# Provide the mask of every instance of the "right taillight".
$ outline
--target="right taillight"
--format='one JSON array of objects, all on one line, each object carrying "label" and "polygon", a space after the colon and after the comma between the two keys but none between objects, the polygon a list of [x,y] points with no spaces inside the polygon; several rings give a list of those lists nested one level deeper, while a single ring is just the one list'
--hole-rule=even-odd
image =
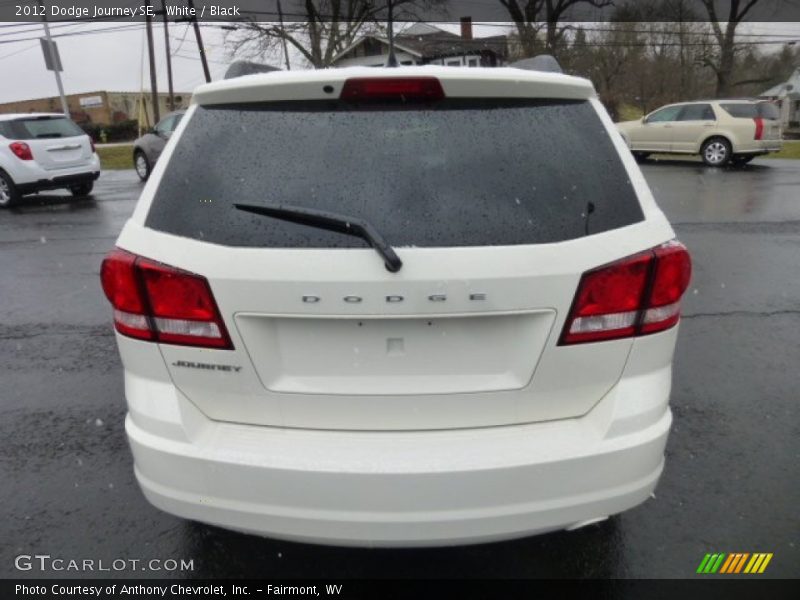
[{"label": "right taillight", "polygon": [[763,136],[764,124],[762,116],[754,118],[755,126],[754,140],[761,140]]},{"label": "right taillight", "polygon": [[679,319],[681,297],[688,286],[691,274],[691,259],[686,249],[680,242],[672,241],[655,248],[626,258],[583,274],[560,340],[561,345],[591,342],[643,335],[665,330],[675,325]]},{"label": "right taillight", "polygon": [[126,336],[163,343],[225,349],[233,348],[207,280],[203,277],[129,253],[116,248],[105,257],[101,269],[101,280],[104,292],[114,308],[114,321],[117,331]]}]

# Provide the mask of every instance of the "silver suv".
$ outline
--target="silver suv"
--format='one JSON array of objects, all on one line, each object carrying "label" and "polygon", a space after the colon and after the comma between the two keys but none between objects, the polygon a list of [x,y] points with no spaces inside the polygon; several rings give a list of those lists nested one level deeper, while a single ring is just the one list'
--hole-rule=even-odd
[{"label": "silver suv", "polygon": [[778,109],[772,102],[741,99],[685,102],[664,106],[637,120],[618,123],[617,127],[631,151],[640,159],[646,158],[652,153],[699,154],[706,165],[720,167],[729,163],[743,165],[760,155],[780,151],[782,147],[782,135]]}]

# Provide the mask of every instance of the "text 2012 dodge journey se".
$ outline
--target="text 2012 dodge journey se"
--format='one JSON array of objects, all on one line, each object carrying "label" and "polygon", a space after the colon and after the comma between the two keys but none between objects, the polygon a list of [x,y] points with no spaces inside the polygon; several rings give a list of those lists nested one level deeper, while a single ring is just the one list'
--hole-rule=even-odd
[{"label": "text 2012 dodge journey se", "polygon": [[636,506],[649,497],[661,474],[671,417],[668,402],[680,299],[688,284],[691,263],[587,79],[511,68],[428,67],[360,68],[255,75],[202,86],[156,166],[132,217],[102,265],[102,286],[112,304],[129,411],[126,422],[138,482],[152,505],[181,517],[274,537],[334,544],[402,546],[470,543],[575,527]]}]

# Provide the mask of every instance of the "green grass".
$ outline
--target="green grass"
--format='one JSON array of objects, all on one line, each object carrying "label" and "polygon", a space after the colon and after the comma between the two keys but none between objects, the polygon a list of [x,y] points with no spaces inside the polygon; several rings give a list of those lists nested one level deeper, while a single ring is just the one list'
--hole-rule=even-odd
[{"label": "green grass", "polygon": [[132,156],[132,145],[125,145],[123,146],[101,147],[97,148],[97,153],[100,159],[102,170],[108,170],[131,169],[134,168]]},{"label": "green grass", "polygon": [[784,141],[783,147],[781,151],[776,153],[772,153],[765,156],[763,158],[799,159],[800,159],[800,141]]}]

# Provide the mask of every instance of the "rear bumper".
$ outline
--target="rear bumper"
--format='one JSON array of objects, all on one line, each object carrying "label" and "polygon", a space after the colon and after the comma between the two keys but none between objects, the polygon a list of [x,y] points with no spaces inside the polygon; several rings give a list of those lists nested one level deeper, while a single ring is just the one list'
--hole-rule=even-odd
[{"label": "rear bumper", "polygon": [[[262,432],[250,439],[250,451],[216,448],[203,451],[193,445],[166,441],[147,434],[128,419],[126,426],[135,458],[137,479],[147,499],[158,508],[175,515],[236,530],[279,538],[327,544],[383,546],[449,545],[506,539],[559,529],[618,513],[642,503],[650,496],[663,469],[663,454],[671,419],[669,410],[651,427],[622,439],[544,453],[536,438],[538,425],[450,434],[421,434],[435,437],[426,444],[409,436],[402,444],[384,440],[349,440],[328,433]],[[288,454],[308,452],[325,459],[288,466],[280,460]],[[407,458],[405,467],[386,472],[384,460],[395,466],[400,454],[418,455],[421,450],[425,457]],[[449,460],[465,456],[481,457],[474,464],[455,466]]]},{"label": "rear bumper", "polygon": [[85,160],[73,166],[54,169],[45,169],[36,161],[15,161],[12,169],[5,169],[11,176],[15,184],[21,193],[32,193],[40,190],[64,188],[69,186],[96,180],[100,176],[101,168],[99,156],[95,153]]},{"label": "rear bumper", "polygon": [[775,140],[766,140],[754,141],[743,146],[739,149],[735,150],[737,154],[753,154],[757,155],[780,151],[783,146],[783,142],[780,138]]},{"label": "rear bumper", "polygon": [[98,179],[100,175],[100,170],[92,172],[84,172],[39,179],[35,181],[18,185],[18,190],[23,194],[33,193],[39,191],[45,190],[67,188],[71,186],[90,183]]},{"label": "rear bumper", "polygon": [[288,429],[217,422],[207,418],[170,383],[145,382],[127,372],[126,391],[131,410],[125,422],[134,458],[137,479],[147,499],[158,508],[178,516],[236,530],[285,539],[337,545],[382,546],[452,545],[514,538],[565,528],[627,510],[649,498],[663,469],[664,450],[672,418],[668,405],[670,367],[622,379],[594,409],[581,418],[524,425],[443,431],[403,432],[356,432]]}]

